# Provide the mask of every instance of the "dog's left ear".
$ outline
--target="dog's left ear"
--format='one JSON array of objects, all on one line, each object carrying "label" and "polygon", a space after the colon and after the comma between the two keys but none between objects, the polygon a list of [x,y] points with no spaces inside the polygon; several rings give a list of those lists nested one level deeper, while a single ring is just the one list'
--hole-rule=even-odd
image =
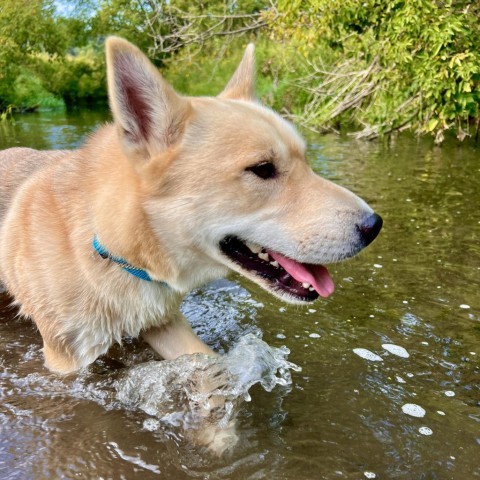
[{"label": "dog's left ear", "polygon": [[106,45],[108,85],[110,104],[120,140],[124,151],[132,158],[147,158],[152,155],[166,150],[177,142],[182,135],[185,123],[191,111],[191,107],[189,101],[177,94],[174,90],[163,78],[159,72],[141,51],[126,40],[116,37],[108,37]]},{"label": "dog's left ear", "polygon": [[255,99],[254,94],[255,61],[254,54],[254,46],[251,42],[246,49],[243,57],[233,76],[232,77],[225,88],[219,96],[220,98],[233,99],[252,101]]}]

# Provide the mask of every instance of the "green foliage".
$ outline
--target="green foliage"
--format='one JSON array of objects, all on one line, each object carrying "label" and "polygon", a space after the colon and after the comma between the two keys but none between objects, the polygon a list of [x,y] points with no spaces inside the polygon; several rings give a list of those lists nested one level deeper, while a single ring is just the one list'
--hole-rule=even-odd
[{"label": "green foliage", "polygon": [[29,70],[25,69],[16,77],[13,85],[12,98],[12,104],[19,107],[30,108],[60,108],[64,106],[62,100],[46,89],[40,78]]},{"label": "green foliage", "polygon": [[4,109],[4,110],[0,112],[0,123],[10,121],[10,122],[14,122],[13,115],[13,106],[11,105],[10,105]]},{"label": "green foliage", "polygon": [[103,49],[87,46],[82,48],[75,49],[72,54],[67,54],[61,57],[51,57],[39,54],[35,59],[35,70],[47,90],[53,94],[63,99],[67,107],[83,104],[88,104],[106,101],[106,76],[104,54]]},{"label": "green foliage", "polygon": [[466,0],[299,0],[203,0],[196,2],[185,0],[64,0],[62,10],[56,11],[52,0],[1,0],[0,19],[0,112],[10,105],[22,107],[59,105],[60,98],[67,106],[106,100],[106,85],[103,47],[105,36],[112,34],[122,36],[133,42],[149,55],[172,83],[181,91],[194,95],[216,94],[223,89],[248,42],[254,40],[257,46],[258,94],[264,103],[295,117],[300,123],[318,130],[336,130],[345,125],[353,126],[361,137],[372,138],[392,131],[413,128],[420,134],[432,133],[440,143],[444,131],[455,128],[459,139],[468,135],[472,124],[480,125],[480,3]]},{"label": "green foliage", "polygon": [[[90,12],[95,12],[88,20],[88,27],[91,31],[92,37],[103,40],[107,35],[115,35],[120,36],[134,43],[143,51],[148,52],[152,46],[152,41],[151,32],[149,26],[151,19],[158,13],[152,7],[158,3],[156,1],[142,0],[99,0],[95,9],[90,8]],[[157,7],[161,8],[163,2],[159,2]]]},{"label": "green foliage", "polygon": [[[448,0],[441,2],[434,0],[369,0],[362,2],[354,0],[325,0],[295,1],[279,0],[278,7],[282,19],[271,25],[276,35],[287,43],[296,42],[306,58],[316,63],[328,51],[327,71],[333,73],[341,69],[341,74],[353,77],[360,71],[372,67],[370,74],[363,79],[366,84],[375,86],[363,97],[343,114],[357,125],[368,125],[379,133],[411,125],[421,133],[434,132],[440,141],[443,131],[455,125],[460,136],[471,120],[479,117],[480,91],[480,5],[476,2]],[[312,68],[310,80],[304,87],[314,90],[330,78],[328,74],[322,76],[318,69]],[[319,111],[331,99],[314,96],[312,108]],[[326,109],[327,116],[316,116],[315,121],[328,125],[330,111]],[[341,95],[337,100],[338,105],[346,99]],[[340,67],[350,65],[350,71]]]},{"label": "green foliage", "polygon": [[47,51],[54,55],[61,52],[64,47],[64,40],[61,35],[57,34],[53,17],[54,11],[53,2],[49,0],[2,0],[2,5],[0,9],[0,112],[15,101],[15,94],[12,86],[24,67],[29,64],[29,58],[32,53],[43,51]]}]

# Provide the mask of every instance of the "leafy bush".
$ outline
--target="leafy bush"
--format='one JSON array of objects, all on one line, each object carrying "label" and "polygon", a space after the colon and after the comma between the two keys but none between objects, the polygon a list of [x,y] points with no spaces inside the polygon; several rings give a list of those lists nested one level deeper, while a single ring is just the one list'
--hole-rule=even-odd
[{"label": "leafy bush", "polygon": [[278,9],[281,15],[271,25],[276,37],[287,43],[295,42],[311,66],[309,75],[299,80],[300,85],[312,93],[305,109],[315,114],[303,120],[330,127],[338,116],[364,126],[363,135],[370,138],[396,129],[413,128],[420,133],[433,132],[441,142],[445,130],[455,126],[459,137],[463,138],[469,130],[471,120],[479,118],[480,90],[480,4],[463,0],[368,0],[361,2],[354,0],[323,0],[295,1],[279,0]]},{"label": "leafy bush", "polygon": [[12,105],[18,108],[24,108],[28,109],[33,108],[61,108],[64,106],[64,102],[46,89],[40,78],[28,70],[24,69],[15,80],[13,84],[13,89],[11,97],[11,101]]},{"label": "leafy bush", "polygon": [[67,107],[82,104],[95,103],[101,101],[105,102],[107,97],[106,88],[106,76],[103,46],[97,48],[89,46],[76,50],[72,53],[61,57],[57,56],[38,55],[34,60],[36,72],[42,80],[43,84],[48,91],[63,99]]},{"label": "leafy bush", "polygon": [[61,4],[76,7],[68,14],[61,15],[55,11],[53,0],[1,0],[0,19],[0,112],[15,102],[30,104],[43,96],[46,102],[45,91],[63,100],[67,106],[106,100],[106,87],[103,41],[108,34],[118,34],[134,42],[152,58],[177,89],[193,95],[216,94],[223,89],[248,42],[254,40],[257,46],[258,94],[264,102],[316,130],[336,130],[347,125],[356,129],[358,137],[371,138],[394,131],[413,129],[419,134],[432,133],[440,143],[446,130],[454,129],[460,139],[476,134],[480,125],[480,3],[467,0],[240,0],[233,1],[207,0],[200,2],[156,0],[66,0]]}]

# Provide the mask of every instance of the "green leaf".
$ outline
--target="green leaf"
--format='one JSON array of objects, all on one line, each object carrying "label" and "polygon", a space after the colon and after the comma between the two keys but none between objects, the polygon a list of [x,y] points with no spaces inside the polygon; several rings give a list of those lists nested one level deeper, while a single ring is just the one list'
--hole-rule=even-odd
[{"label": "green leaf", "polygon": [[427,125],[427,129],[426,127],[427,132],[431,132],[435,129],[439,122],[439,119],[437,118],[433,118],[431,119],[430,119]]}]

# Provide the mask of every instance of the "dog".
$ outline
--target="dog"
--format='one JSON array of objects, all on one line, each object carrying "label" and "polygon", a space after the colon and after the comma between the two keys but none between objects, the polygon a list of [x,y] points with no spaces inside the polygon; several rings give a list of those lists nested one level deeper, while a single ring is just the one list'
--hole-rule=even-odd
[{"label": "dog", "polygon": [[351,192],[315,174],[306,161],[306,144],[290,123],[258,102],[254,95],[254,47],[250,44],[233,76],[218,97],[187,97],[178,95],[137,47],[118,37],[108,37],[106,44],[109,99],[114,122],[100,128],[80,149],[71,151],[38,151],[26,148],[11,148],[0,153],[0,277],[23,315],[34,321],[42,337],[46,368],[59,374],[69,374],[91,364],[124,336],[143,337],[164,360],[197,352],[215,355],[195,334],[178,309],[182,298],[191,290],[235,270],[283,301],[305,305],[333,292],[334,284],[325,265],[354,256],[375,239],[382,226],[382,219],[365,202]]}]

